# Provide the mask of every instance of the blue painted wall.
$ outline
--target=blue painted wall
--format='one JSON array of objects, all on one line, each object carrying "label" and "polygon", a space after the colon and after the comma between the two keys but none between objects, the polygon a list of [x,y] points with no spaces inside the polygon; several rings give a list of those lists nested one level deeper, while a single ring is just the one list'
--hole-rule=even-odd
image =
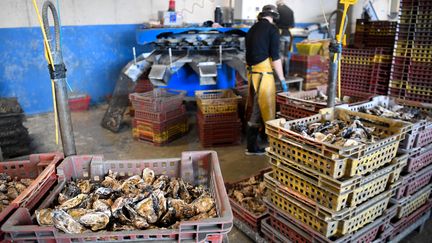
[{"label": "blue painted wall", "polygon": [[[135,31],[138,25],[99,25],[97,26],[67,26],[62,28],[63,42],[63,58],[68,70],[67,77],[69,83],[75,92],[87,93],[91,96],[93,104],[104,101],[108,95],[112,93],[117,78],[122,67],[132,59],[132,47],[137,46],[137,54],[145,50],[136,44]],[[47,68],[47,63],[43,54],[43,44],[41,30],[37,27],[30,28],[0,28],[0,97],[17,97],[27,115],[52,111],[51,85]]]}]

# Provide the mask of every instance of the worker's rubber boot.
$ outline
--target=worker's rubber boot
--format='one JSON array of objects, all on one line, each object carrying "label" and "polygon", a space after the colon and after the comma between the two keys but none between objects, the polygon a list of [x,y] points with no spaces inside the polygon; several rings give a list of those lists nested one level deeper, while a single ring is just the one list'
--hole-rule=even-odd
[{"label": "worker's rubber boot", "polygon": [[257,127],[250,126],[248,125],[246,133],[247,143],[247,149],[245,152],[246,155],[264,155],[266,150],[259,148],[257,141],[258,134],[259,132],[259,128]]}]

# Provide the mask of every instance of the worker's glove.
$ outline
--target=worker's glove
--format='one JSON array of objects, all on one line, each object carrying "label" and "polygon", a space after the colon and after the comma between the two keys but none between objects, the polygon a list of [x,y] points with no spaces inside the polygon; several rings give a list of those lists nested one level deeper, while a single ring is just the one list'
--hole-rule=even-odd
[{"label": "worker's glove", "polygon": [[280,83],[281,81],[281,87],[282,85],[283,92],[288,92],[288,87],[285,80],[281,80]]}]

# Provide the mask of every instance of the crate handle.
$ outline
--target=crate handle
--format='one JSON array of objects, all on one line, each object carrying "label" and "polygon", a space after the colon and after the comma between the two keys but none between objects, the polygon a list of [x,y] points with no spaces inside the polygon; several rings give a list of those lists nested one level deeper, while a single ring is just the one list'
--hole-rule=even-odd
[{"label": "crate handle", "polygon": [[295,106],[306,109],[306,110],[315,111],[315,105],[311,104],[307,104],[302,102],[291,100],[289,100],[288,103],[293,104],[291,105]]}]

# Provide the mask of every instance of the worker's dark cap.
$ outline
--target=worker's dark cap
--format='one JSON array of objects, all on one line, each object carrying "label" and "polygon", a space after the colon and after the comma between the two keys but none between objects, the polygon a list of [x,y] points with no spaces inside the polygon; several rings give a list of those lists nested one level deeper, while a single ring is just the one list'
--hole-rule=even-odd
[{"label": "worker's dark cap", "polygon": [[279,14],[277,10],[276,6],[272,5],[267,5],[263,6],[262,10],[258,16],[258,18],[266,17],[269,16],[273,18],[276,22],[279,18]]}]

